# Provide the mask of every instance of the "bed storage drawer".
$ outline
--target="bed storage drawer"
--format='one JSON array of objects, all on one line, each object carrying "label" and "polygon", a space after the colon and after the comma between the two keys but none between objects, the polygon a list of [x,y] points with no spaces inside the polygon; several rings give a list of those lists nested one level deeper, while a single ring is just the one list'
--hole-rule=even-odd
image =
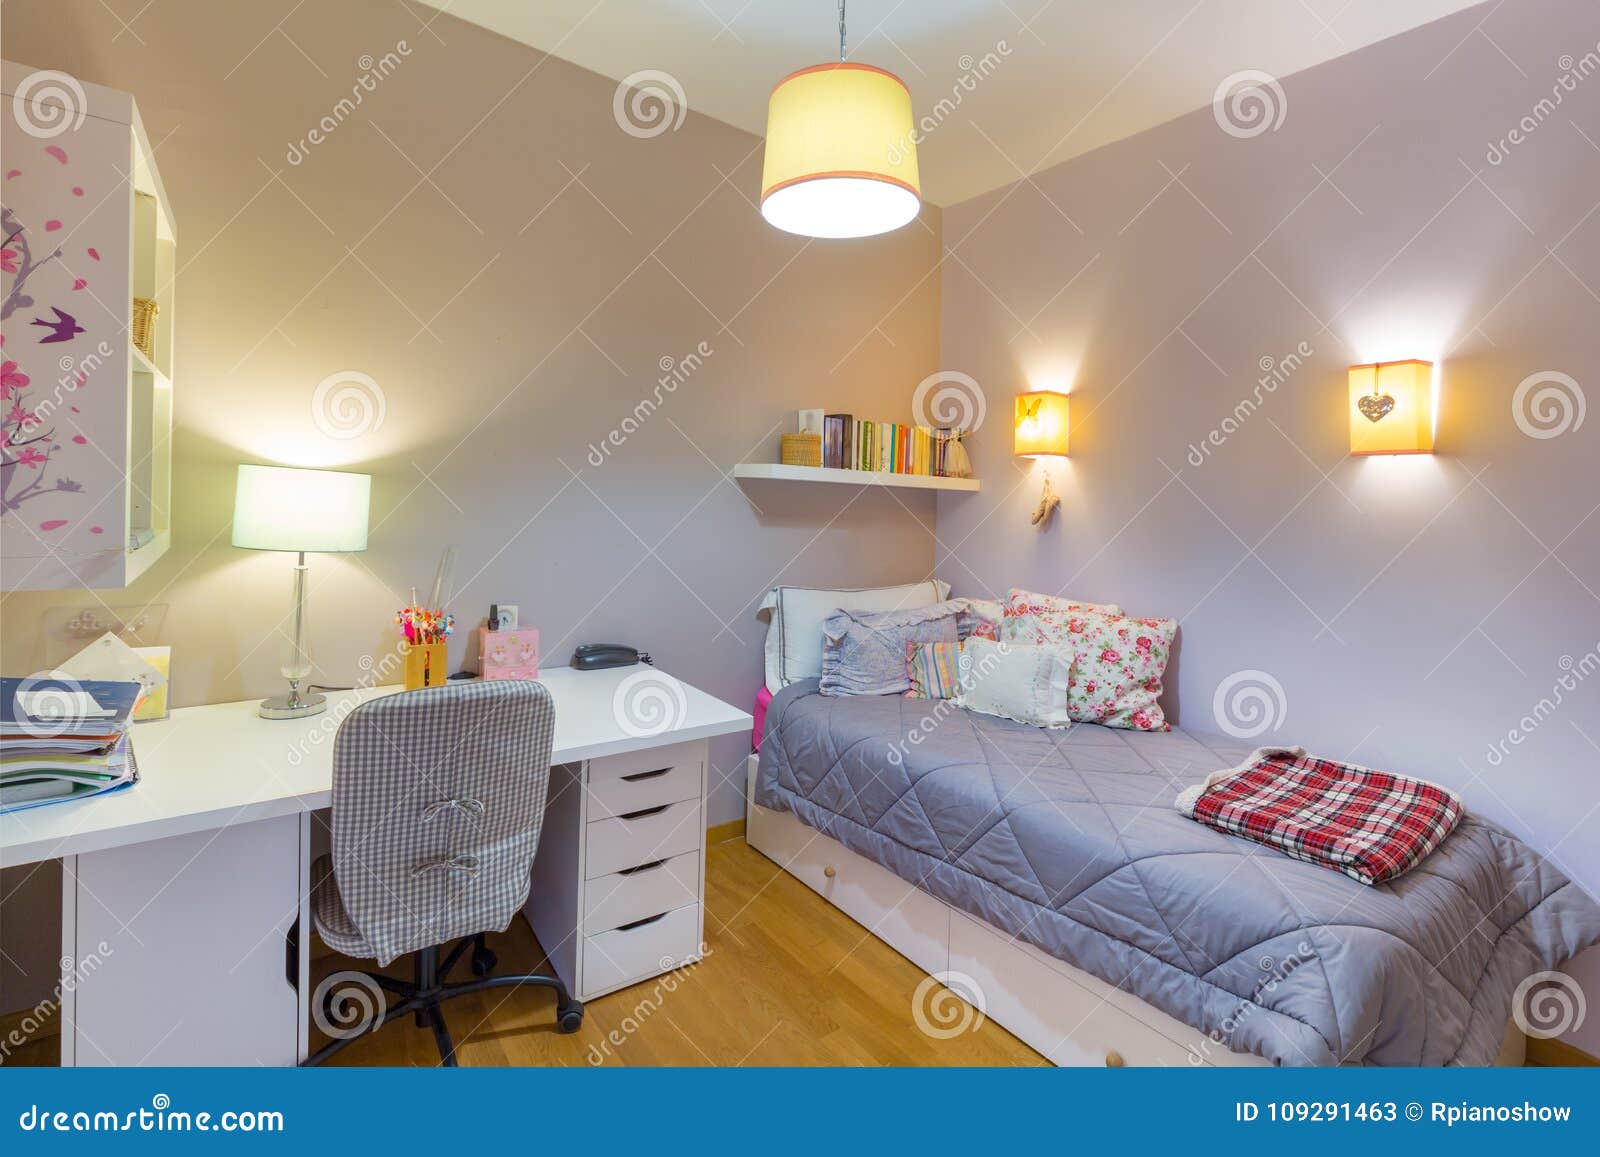
[{"label": "bed storage drawer", "polygon": [[945,904],[874,862],[851,851],[801,822],[792,813],[771,811],[749,801],[747,808],[747,842],[871,932],[929,973],[947,968],[950,911]]},{"label": "bed storage drawer", "polygon": [[593,935],[696,903],[699,896],[700,856],[693,851],[672,858],[588,881],[585,891],[586,910],[583,923],[584,934]]},{"label": "bed storage drawer", "polygon": [[1141,1001],[1026,944],[1008,938],[960,912],[951,913],[950,970],[970,976],[983,995],[988,1013],[1058,1066],[1185,1066],[1266,1064],[1262,1058],[1235,1053]]},{"label": "bed storage drawer", "polygon": [[586,825],[585,877],[589,880],[699,849],[704,837],[700,799],[693,799],[653,807],[611,818],[593,820]]},{"label": "bed storage drawer", "polygon": [[631,924],[585,938],[583,966],[585,991],[592,994],[608,991],[640,978],[657,975],[699,957],[700,907],[694,903],[636,924]]},{"label": "bed storage drawer", "polygon": [[618,775],[592,776],[588,785],[590,821],[629,814],[661,805],[699,798],[702,787],[703,765],[697,761],[648,767]]}]

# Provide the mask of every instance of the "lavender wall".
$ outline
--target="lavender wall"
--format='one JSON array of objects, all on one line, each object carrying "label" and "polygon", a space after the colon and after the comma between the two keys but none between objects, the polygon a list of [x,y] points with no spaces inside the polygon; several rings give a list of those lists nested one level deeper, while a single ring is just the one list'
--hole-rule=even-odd
[{"label": "lavender wall", "polygon": [[[1274,129],[1232,136],[1211,107],[945,211],[941,366],[974,375],[986,395],[989,419],[971,443],[983,493],[939,497],[940,570],[965,594],[1025,584],[1182,620],[1170,705],[1186,728],[1210,731],[1249,720],[1213,710],[1218,687],[1267,688],[1261,742],[1279,741],[1435,779],[1459,788],[1471,808],[1522,834],[1593,892],[1600,892],[1600,466],[1600,415],[1578,420],[1600,383],[1600,10],[1589,0],[1516,0],[1463,13],[1264,88]],[[1348,457],[1347,365],[1413,357],[1438,361],[1443,385],[1436,455],[1372,460]],[[1042,534],[1028,526],[1043,467],[1010,458],[1011,395],[1030,387],[1072,391],[1071,459],[1050,469],[1063,502],[1054,525]],[[1538,373],[1570,374],[1540,406],[1537,383],[1514,405],[1519,384]],[[1583,1043],[1600,1052],[1600,1016],[1590,1016]],[[1591,1007],[1600,1002],[1600,974],[1588,983]]]}]

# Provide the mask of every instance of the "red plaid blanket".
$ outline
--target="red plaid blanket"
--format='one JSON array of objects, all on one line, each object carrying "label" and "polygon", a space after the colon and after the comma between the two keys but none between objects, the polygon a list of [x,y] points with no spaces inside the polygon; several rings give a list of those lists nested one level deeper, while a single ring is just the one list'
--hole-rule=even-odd
[{"label": "red plaid blanket", "polygon": [[1417,865],[1450,834],[1465,813],[1460,800],[1452,791],[1425,781],[1310,756],[1302,748],[1262,748],[1237,768],[1214,773],[1201,785],[1178,796],[1178,810],[1205,825],[1273,847],[1294,858],[1331,867],[1366,885],[1390,881]]}]

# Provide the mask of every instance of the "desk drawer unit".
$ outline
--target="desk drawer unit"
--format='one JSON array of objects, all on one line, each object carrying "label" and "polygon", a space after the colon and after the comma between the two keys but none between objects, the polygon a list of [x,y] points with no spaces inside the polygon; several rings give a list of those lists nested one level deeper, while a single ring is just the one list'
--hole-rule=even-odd
[{"label": "desk drawer unit", "polygon": [[706,742],[700,741],[666,745],[552,769],[550,793],[526,914],[554,968],[578,999],[585,1000],[653,977],[699,958],[702,953],[705,839]]}]

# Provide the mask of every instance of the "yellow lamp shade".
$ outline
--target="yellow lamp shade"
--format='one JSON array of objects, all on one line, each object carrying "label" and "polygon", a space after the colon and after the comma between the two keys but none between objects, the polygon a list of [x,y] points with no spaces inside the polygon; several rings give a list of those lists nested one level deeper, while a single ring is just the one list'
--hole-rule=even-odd
[{"label": "yellow lamp shade", "polygon": [[1352,366],[1349,371],[1349,410],[1351,454],[1358,455],[1432,453],[1434,444],[1433,364],[1425,361],[1405,361]]},{"label": "yellow lamp shade", "polygon": [[770,97],[760,206],[764,218],[777,228],[804,236],[838,238],[867,236],[897,229],[915,219],[920,207],[920,185],[916,155],[911,97],[902,80],[887,71],[863,64],[838,61],[801,70],[780,81]]},{"label": "yellow lamp shade", "polygon": [[1019,457],[1064,456],[1068,454],[1069,420],[1069,395],[1050,391],[1041,391],[1016,395],[1014,454]]}]

